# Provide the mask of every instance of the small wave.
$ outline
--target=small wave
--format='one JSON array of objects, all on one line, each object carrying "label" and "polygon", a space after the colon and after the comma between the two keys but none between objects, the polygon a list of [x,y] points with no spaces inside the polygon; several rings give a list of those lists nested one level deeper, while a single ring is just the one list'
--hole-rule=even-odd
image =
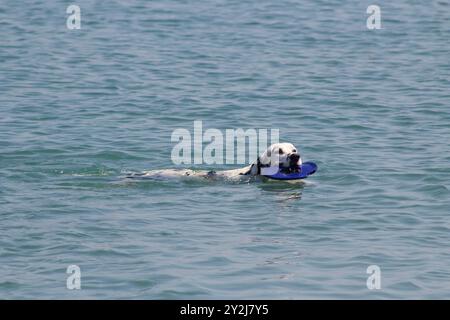
[{"label": "small wave", "polygon": [[75,177],[94,177],[111,176],[116,175],[118,174],[118,170],[111,168],[110,168],[103,166],[90,166],[90,167],[71,169],[58,169],[54,172],[60,175],[69,175]]}]

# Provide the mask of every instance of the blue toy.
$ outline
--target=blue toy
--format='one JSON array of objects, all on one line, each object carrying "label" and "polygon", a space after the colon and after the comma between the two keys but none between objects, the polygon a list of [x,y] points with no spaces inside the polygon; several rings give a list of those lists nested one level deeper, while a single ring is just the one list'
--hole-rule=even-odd
[{"label": "blue toy", "polygon": [[277,173],[270,175],[266,175],[263,173],[261,174],[266,177],[277,180],[291,180],[302,179],[306,178],[310,175],[314,174],[317,170],[318,166],[315,163],[311,162],[305,162],[300,167],[299,165],[298,170],[292,170],[292,168],[280,169],[279,169]]}]

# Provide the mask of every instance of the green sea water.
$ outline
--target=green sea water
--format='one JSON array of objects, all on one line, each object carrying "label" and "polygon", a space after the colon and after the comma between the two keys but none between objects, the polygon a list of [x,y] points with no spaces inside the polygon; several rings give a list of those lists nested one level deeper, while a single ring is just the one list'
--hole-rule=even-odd
[{"label": "green sea water", "polygon": [[[368,1],[275,1],[263,0],[75,1],[81,7],[81,30],[69,30],[66,26],[68,1],[1,1],[0,6],[0,299],[48,299],[193,299],[208,298],[333,299],[450,298],[450,37],[450,6],[448,1],[380,1],[382,30],[366,29]],[[278,128],[281,140],[293,143],[301,152],[304,161],[315,161],[320,169],[305,184],[293,185],[280,182],[229,183],[217,181],[156,180],[129,181],[124,178],[129,172],[180,167],[171,162],[171,133],[178,128],[192,129],[194,119],[203,121],[204,128]],[[381,290],[368,290],[366,268],[372,264],[381,268]],[[67,290],[68,265],[81,267],[81,290]],[[190,165],[194,170],[233,169],[239,165]]]}]

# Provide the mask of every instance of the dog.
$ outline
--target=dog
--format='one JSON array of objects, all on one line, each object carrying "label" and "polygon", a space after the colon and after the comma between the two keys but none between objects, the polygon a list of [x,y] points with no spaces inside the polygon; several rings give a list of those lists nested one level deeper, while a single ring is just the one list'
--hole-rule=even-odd
[{"label": "dog", "polygon": [[228,170],[222,171],[216,174],[224,175],[228,177],[243,176],[260,176],[266,169],[266,172],[271,172],[267,169],[275,169],[274,173],[279,170],[297,172],[299,167],[302,163],[301,155],[293,144],[289,143],[277,143],[270,146],[257,158],[255,162],[248,166],[240,169]]},{"label": "dog", "polygon": [[297,148],[292,143],[277,143],[269,146],[251,165],[238,169],[218,171],[200,171],[188,169],[177,169],[155,170],[147,171],[127,176],[127,178],[142,178],[165,179],[185,177],[199,177],[212,180],[221,178],[232,179],[238,179],[262,176],[262,173],[266,172],[271,169],[275,169],[274,173],[279,170],[287,172],[297,172],[300,165],[302,165],[302,160]]}]

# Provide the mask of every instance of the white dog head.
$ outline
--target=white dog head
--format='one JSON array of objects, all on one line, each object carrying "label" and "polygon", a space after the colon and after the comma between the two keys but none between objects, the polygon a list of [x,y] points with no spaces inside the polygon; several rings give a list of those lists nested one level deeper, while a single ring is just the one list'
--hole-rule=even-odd
[{"label": "white dog head", "polygon": [[298,171],[298,166],[302,164],[302,160],[300,154],[295,146],[290,143],[277,143],[268,147],[262,155],[258,158],[256,163],[252,164],[251,168],[249,173],[253,175],[260,175],[262,167],[276,167],[282,169],[289,170]]}]

